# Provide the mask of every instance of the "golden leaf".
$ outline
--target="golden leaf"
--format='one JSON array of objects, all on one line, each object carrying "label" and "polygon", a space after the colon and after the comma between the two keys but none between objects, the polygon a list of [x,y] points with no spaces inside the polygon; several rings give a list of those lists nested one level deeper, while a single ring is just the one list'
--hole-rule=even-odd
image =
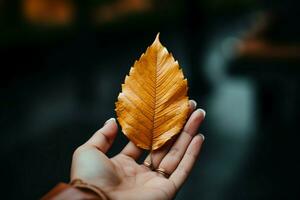
[{"label": "golden leaf", "polygon": [[116,108],[117,118],[122,128],[123,133],[136,145],[141,148],[149,150],[155,150],[159,148],[175,135],[179,133],[183,126],[187,118],[189,108],[187,93],[187,81],[184,77],[182,70],[178,63],[162,44],[159,42],[159,33],[154,42],[131,68],[128,76],[126,76],[124,85],[122,83],[122,91],[119,95],[116,104]]}]

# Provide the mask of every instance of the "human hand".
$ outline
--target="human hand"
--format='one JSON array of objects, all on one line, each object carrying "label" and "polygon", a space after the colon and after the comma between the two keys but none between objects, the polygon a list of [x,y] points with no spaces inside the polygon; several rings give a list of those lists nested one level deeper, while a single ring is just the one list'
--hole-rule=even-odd
[{"label": "human hand", "polygon": [[148,163],[152,162],[153,169],[161,169],[171,176],[166,178],[163,174],[152,170],[144,164],[137,163],[137,159],[141,156],[143,150],[137,147],[130,141],[120,153],[110,159],[105,155],[111,146],[117,134],[118,127],[114,118],[108,120],[101,129],[96,132],[86,143],[76,149],[74,153],[71,169],[71,180],[79,179],[87,183],[95,186],[99,188],[107,195],[109,199],[128,199],[133,200],[137,199],[150,200],[166,200],[174,198],[177,192],[188,176],[193,166],[200,151],[204,138],[201,134],[196,135],[198,129],[205,116],[205,112],[199,108],[195,111],[196,103],[190,100],[190,116],[182,132],[179,136],[174,138],[158,150],[152,152],[152,154],[146,158],[144,163]]}]

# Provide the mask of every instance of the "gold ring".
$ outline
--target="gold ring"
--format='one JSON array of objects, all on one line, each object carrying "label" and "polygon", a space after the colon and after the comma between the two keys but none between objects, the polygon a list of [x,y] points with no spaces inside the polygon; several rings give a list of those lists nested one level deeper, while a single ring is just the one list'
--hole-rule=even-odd
[{"label": "gold ring", "polygon": [[153,170],[152,164],[146,161],[144,161],[143,165],[151,170]]},{"label": "gold ring", "polygon": [[162,168],[159,168],[155,170],[156,172],[162,175],[166,178],[169,178],[170,175],[166,172],[166,170]]}]

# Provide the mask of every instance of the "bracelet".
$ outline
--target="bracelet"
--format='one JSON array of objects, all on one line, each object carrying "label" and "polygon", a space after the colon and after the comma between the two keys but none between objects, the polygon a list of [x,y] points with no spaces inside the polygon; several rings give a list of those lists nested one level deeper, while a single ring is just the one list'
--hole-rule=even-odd
[{"label": "bracelet", "polygon": [[108,200],[108,198],[103,191],[99,188],[93,185],[89,184],[85,182],[80,179],[75,179],[73,180],[69,183],[71,186],[83,189],[88,189],[94,192],[100,197],[101,197],[101,200]]}]

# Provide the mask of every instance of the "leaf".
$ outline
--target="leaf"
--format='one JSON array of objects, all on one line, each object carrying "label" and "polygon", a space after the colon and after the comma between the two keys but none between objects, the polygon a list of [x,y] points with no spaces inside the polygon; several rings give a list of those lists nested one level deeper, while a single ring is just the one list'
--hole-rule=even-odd
[{"label": "leaf", "polygon": [[116,104],[116,108],[117,118],[122,128],[123,133],[136,145],[141,148],[149,150],[155,150],[159,148],[175,135],[178,134],[184,125],[187,118],[189,108],[187,93],[187,81],[184,77],[182,70],[179,68],[179,64],[160,42],[158,33],[155,40],[152,44],[140,58],[130,70],[129,75],[125,77],[125,82],[122,86],[122,91],[119,95]]}]

